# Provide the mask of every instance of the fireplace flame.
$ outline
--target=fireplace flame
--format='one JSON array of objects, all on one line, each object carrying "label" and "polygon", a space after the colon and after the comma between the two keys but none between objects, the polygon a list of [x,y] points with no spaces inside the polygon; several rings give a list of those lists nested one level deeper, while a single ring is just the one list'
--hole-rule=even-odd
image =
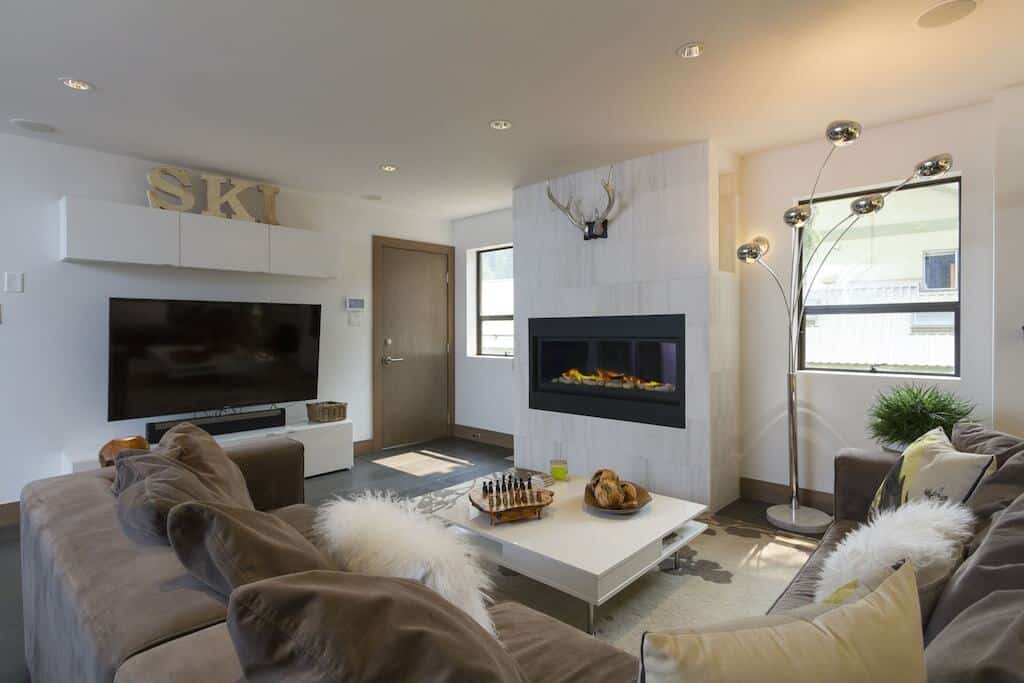
[{"label": "fireplace flame", "polygon": [[594,374],[585,374],[577,368],[570,368],[553,381],[565,384],[581,384],[602,386],[607,388],[630,389],[639,389],[655,391],[670,392],[676,390],[674,385],[646,379],[616,371],[599,368],[595,369]]}]

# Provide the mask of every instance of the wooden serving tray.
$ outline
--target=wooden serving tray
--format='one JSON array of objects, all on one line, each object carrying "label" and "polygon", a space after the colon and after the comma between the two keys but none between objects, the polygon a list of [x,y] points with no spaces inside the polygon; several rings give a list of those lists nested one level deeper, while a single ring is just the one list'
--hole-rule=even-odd
[{"label": "wooden serving tray", "polygon": [[616,508],[610,508],[602,507],[598,502],[593,492],[592,486],[588,483],[585,489],[584,501],[587,506],[593,509],[613,514],[622,515],[633,515],[652,501],[650,493],[645,489],[637,484],[633,484],[637,490],[637,500],[635,506]]},{"label": "wooden serving tray", "polygon": [[491,525],[507,522],[528,519],[539,519],[543,509],[553,502],[554,492],[546,489],[536,489],[520,492],[520,497],[511,492],[486,496],[476,487],[469,495],[469,499],[472,505],[489,516]]}]

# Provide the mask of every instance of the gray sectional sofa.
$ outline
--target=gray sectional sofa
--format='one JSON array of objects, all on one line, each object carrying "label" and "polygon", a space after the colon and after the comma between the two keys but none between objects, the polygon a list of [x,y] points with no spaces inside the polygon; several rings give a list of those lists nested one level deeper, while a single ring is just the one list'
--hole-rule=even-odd
[{"label": "gray sectional sofa", "polygon": [[[119,522],[112,488],[113,468],[33,482],[22,493],[21,539],[26,661],[36,683],[76,681],[132,683],[241,681],[244,677],[225,623],[226,605],[188,573],[169,546],[127,536]],[[958,429],[953,440],[959,450],[994,454],[1001,468],[976,490],[970,501],[980,520],[969,558],[951,580],[924,630],[930,682],[1024,681],[1024,559],[1024,441],[973,425]],[[625,683],[637,680],[638,662],[634,657],[551,618],[512,602],[491,608],[499,638],[530,681],[545,682]],[[816,551],[771,610],[777,612],[811,602],[816,575],[824,558],[847,533],[864,522],[874,491],[897,458],[896,454],[843,451],[836,460],[836,521]],[[231,448],[227,454],[240,466],[256,509],[273,512],[310,538],[314,509],[303,504],[303,453],[301,444],[285,439],[269,439],[261,444]]]}]

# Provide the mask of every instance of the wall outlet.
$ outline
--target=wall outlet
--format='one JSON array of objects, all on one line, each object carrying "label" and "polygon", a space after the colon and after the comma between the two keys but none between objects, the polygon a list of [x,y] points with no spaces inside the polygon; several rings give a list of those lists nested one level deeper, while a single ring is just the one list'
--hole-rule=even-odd
[{"label": "wall outlet", "polygon": [[24,289],[24,273],[5,272],[3,279],[3,293],[23,293]]}]

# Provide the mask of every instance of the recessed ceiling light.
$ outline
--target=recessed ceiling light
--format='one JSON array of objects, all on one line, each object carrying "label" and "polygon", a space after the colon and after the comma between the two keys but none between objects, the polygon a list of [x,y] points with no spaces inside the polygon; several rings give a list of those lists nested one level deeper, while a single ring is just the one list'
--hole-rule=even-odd
[{"label": "recessed ceiling light", "polygon": [[947,26],[969,15],[977,8],[979,0],[939,0],[919,16],[917,20],[917,25],[922,28],[929,29]]},{"label": "recessed ceiling light", "polygon": [[702,43],[697,41],[692,41],[683,44],[676,49],[676,55],[681,58],[686,59],[691,59],[699,57],[703,52],[704,47]]},{"label": "recessed ceiling light", "polygon": [[398,166],[390,163],[385,163],[380,166],[380,170],[386,173],[394,173],[398,171]]},{"label": "recessed ceiling light", "polygon": [[48,134],[57,132],[57,130],[54,126],[41,122],[20,118],[13,118],[9,120],[11,124],[17,127],[31,132]]},{"label": "recessed ceiling light", "polygon": [[512,128],[512,122],[507,120],[501,119],[496,120],[492,120],[489,125],[493,129],[497,131],[506,131]]},{"label": "recessed ceiling light", "polygon": [[378,194],[364,194],[360,196],[362,199],[370,201],[378,201],[382,200],[382,196]]},{"label": "recessed ceiling light", "polygon": [[60,77],[60,82],[66,87],[73,90],[82,92],[94,90],[95,86],[90,82],[70,77]]}]

